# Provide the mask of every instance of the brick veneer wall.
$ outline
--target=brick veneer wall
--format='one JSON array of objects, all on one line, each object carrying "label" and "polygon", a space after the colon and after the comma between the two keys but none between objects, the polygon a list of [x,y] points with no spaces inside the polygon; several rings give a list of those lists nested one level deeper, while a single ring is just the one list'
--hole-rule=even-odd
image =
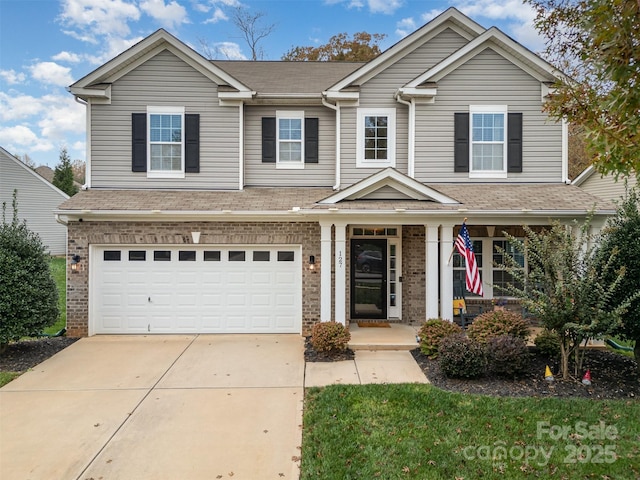
[{"label": "brick veneer wall", "polygon": [[[425,242],[425,227],[422,225],[413,225],[411,226],[403,226],[402,231],[402,274],[403,280],[402,285],[403,319],[403,323],[412,324],[420,324],[425,320],[426,312],[425,300],[426,296],[425,283],[426,283],[425,260],[426,251]],[[434,288],[439,288],[436,284]]]},{"label": "brick veneer wall", "polygon": [[[253,223],[171,222],[154,223],[134,222],[70,222],[68,226],[68,256],[79,254],[82,259],[76,272],[72,273],[68,266],[67,301],[67,331],[69,336],[87,336],[89,311],[88,294],[89,245],[94,244],[108,245],[113,244],[147,245],[160,244],[175,245],[192,244],[191,231],[201,231],[200,244],[241,244],[245,245],[262,244],[302,245],[302,303],[303,335],[308,335],[312,325],[320,320],[320,268],[322,263],[320,255],[320,225],[312,222],[288,223]],[[313,272],[308,269],[308,259],[311,254],[316,257],[317,267]]]}]

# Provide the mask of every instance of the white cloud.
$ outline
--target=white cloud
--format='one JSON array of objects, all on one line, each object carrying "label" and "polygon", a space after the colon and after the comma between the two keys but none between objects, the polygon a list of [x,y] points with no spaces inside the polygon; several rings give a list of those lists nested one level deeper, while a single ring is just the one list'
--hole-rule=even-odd
[{"label": "white cloud", "polygon": [[7,84],[11,85],[18,84],[24,82],[26,78],[25,74],[21,72],[17,72],[12,69],[8,70],[0,70],[0,77],[4,79]]},{"label": "white cloud", "polygon": [[4,146],[9,151],[23,151],[27,149],[30,151],[51,151],[54,147],[53,143],[45,139],[39,138],[28,126],[22,125],[13,126],[4,128],[0,128],[0,144]]},{"label": "white cloud", "polygon": [[428,12],[423,13],[421,16],[421,20],[425,23],[435,18],[443,12],[442,10],[438,9],[433,9]]},{"label": "white cloud", "polygon": [[237,43],[229,42],[219,42],[214,45],[215,50],[219,53],[220,57],[230,60],[246,60],[247,58],[242,52],[240,47]]},{"label": "white cloud", "polygon": [[70,68],[59,65],[54,62],[39,62],[29,68],[33,78],[45,84],[60,86],[69,86],[73,81]]},{"label": "white cloud", "polygon": [[52,59],[59,62],[75,63],[79,63],[82,60],[80,56],[77,54],[65,51],[63,51],[53,56]]},{"label": "white cloud", "polygon": [[403,5],[403,0],[367,0],[369,10],[373,13],[393,14],[395,11]]},{"label": "white cloud", "polygon": [[414,19],[411,17],[402,19],[396,23],[396,34],[400,37],[404,37],[416,30],[416,25]]},{"label": "white cloud", "polygon": [[65,140],[68,133],[77,133],[84,132],[86,125],[85,121],[86,111],[85,107],[76,102],[71,95],[65,96],[48,95],[42,98],[46,105],[43,116],[38,123],[41,130],[41,135],[47,139],[54,140],[59,142]]},{"label": "white cloud", "polygon": [[0,91],[0,119],[5,122],[12,122],[25,119],[35,115],[40,114],[44,107],[41,100],[32,96],[15,93],[9,94]]},{"label": "white cloud", "polygon": [[210,11],[211,7],[208,5],[196,2],[196,3],[193,4],[193,9],[198,12],[203,13],[207,13]]},{"label": "white cloud", "polygon": [[220,21],[224,21],[228,20],[228,16],[219,8],[216,8],[214,12],[211,17],[203,23],[208,24],[212,23],[214,24],[219,22]]},{"label": "white cloud", "polygon": [[63,32],[85,42],[98,43],[96,36],[106,35],[127,36],[130,32],[128,22],[140,20],[140,12],[136,4],[121,0],[62,0],[62,12],[59,17],[60,22],[72,29]]},{"label": "white cloud", "polygon": [[174,0],[171,1],[165,4],[165,0],[143,0],[140,4],[140,8],[148,15],[153,18],[166,28],[173,29],[177,28],[181,24],[189,23],[188,15],[186,9]]},{"label": "white cloud", "polygon": [[101,52],[95,55],[85,55],[86,60],[95,65],[101,65],[115,57],[143,39],[143,37],[137,37],[129,39],[113,37],[109,37],[105,39],[106,45],[105,49]]}]

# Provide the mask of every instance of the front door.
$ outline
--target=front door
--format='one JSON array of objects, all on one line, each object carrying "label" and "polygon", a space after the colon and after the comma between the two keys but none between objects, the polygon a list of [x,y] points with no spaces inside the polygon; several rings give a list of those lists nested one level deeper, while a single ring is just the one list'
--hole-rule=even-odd
[{"label": "front door", "polygon": [[351,239],[351,318],[358,319],[387,319],[387,239]]}]

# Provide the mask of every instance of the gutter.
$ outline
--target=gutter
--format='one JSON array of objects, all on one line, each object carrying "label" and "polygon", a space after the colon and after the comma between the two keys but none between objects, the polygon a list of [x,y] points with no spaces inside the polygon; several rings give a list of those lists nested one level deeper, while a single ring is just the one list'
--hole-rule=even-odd
[{"label": "gutter", "polygon": [[336,165],[335,174],[335,183],[332,190],[339,190],[341,182],[340,172],[341,168],[341,157],[340,152],[341,150],[340,133],[341,111],[340,110],[339,101],[336,101],[336,105],[329,103],[324,94],[322,97],[322,104],[327,107],[335,111],[336,113],[335,117],[336,121],[336,133],[335,137],[336,145],[335,161]]}]

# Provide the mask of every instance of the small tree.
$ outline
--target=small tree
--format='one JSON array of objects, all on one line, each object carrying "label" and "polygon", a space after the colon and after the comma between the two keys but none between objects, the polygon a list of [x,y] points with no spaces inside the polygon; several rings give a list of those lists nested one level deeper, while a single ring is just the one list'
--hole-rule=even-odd
[{"label": "small tree", "polygon": [[60,163],[55,168],[52,184],[57,187],[68,195],[71,196],[75,195],[78,191],[77,187],[74,183],[74,173],[70,158],[69,157],[66,148],[62,148],[60,154]]},{"label": "small tree", "polygon": [[[613,268],[625,268],[626,274],[619,283],[611,299],[611,305],[615,305],[624,301],[640,291],[640,199],[636,190],[627,190],[627,195],[619,205],[615,217],[610,218],[602,234],[601,246],[599,250],[599,260],[603,262],[610,257],[612,252],[621,252],[613,260]],[[631,304],[629,309],[622,318],[622,323],[618,333],[629,340],[635,341],[634,355],[638,367],[638,373],[640,377],[640,299],[636,298]],[[611,281],[615,280],[610,269],[607,276],[607,280]]]},{"label": "small tree", "polygon": [[574,375],[578,375],[582,369],[584,350],[580,353],[580,345],[588,340],[610,334],[620,326],[622,314],[627,310],[631,300],[627,299],[616,304],[612,302],[613,295],[624,274],[624,269],[614,270],[614,260],[618,252],[614,250],[604,262],[595,254],[594,239],[588,232],[590,224],[590,218],[581,226],[575,225],[573,229],[555,222],[550,229],[536,232],[524,225],[526,236],[525,241],[505,234],[518,252],[524,254],[528,262],[529,271],[523,269],[516,260],[503,250],[505,264],[499,266],[512,275],[514,282],[501,289],[512,295],[520,298],[524,307],[541,320],[546,328],[558,333],[560,340],[562,373],[563,379],[569,379],[569,359],[574,358]]},{"label": "small tree", "polygon": [[54,324],[59,314],[57,302],[58,298],[57,288],[50,272],[49,257],[39,236],[28,229],[26,223],[18,221],[17,206],[17,191],[14,191],[13,206],[13,218],[11,222],[5,222],[6,203],[3,203],[2,223],[0,225],[0,303],[0,352],[11,341],[17,340],[24,336],[29,336],[40,333],[43,329]]}]

